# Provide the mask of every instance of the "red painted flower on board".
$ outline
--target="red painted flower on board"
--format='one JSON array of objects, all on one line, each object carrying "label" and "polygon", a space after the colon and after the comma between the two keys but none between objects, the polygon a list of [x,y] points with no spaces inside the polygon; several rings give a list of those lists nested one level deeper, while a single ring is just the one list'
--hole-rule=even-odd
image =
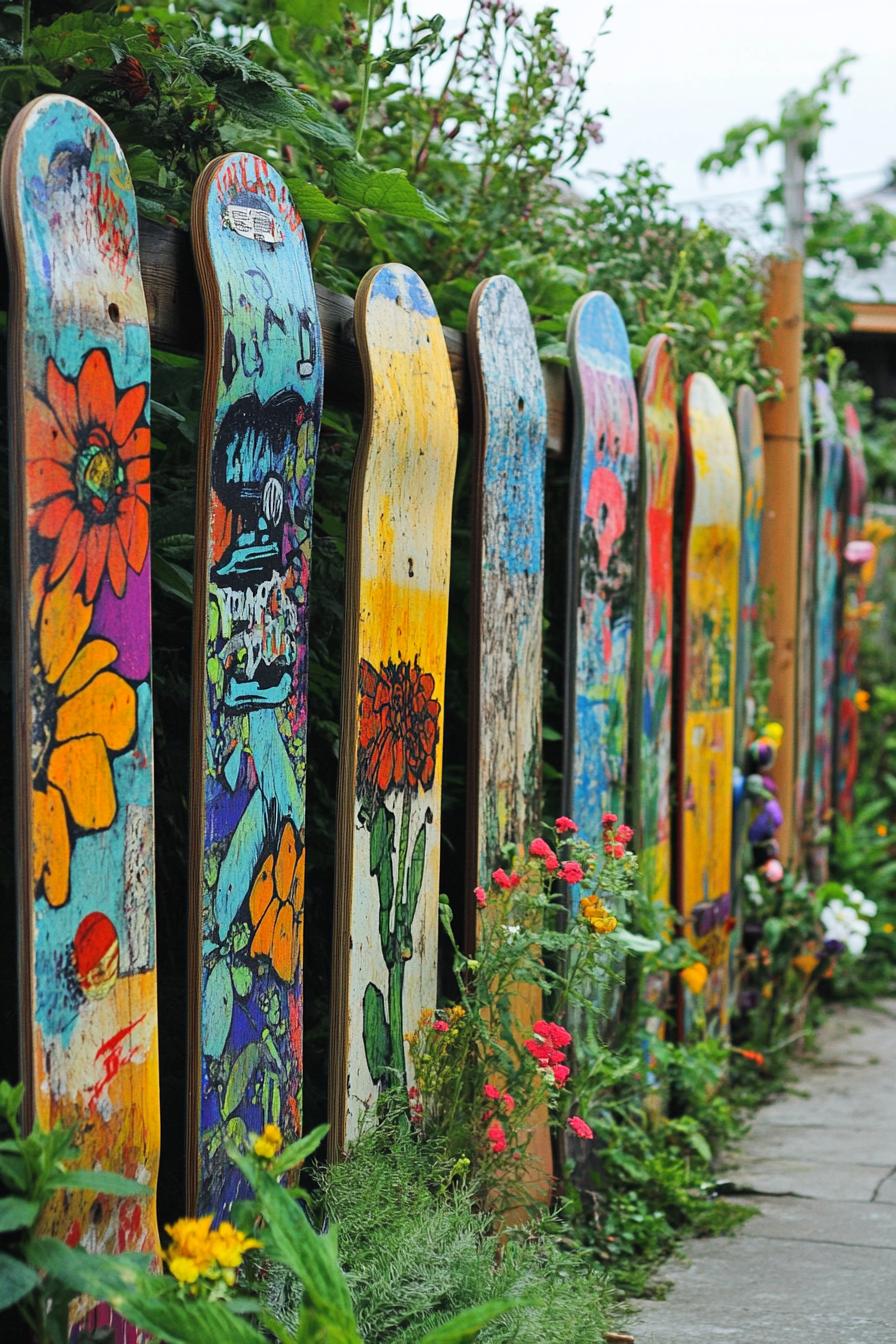
[{"label": "red painted flower on board", "polygon": [[93,602],[104,574],[119,597],[124,594],[128,567],[139,573],[145,564],[149,539],[149,469],[150,431],[144,420],[148,386],[141,382],[118,394],[107,351],[94,348],[84,360],[76,378],[65,378],[51,357],[47,363],[45,398],[34,404],[27,440],[27,469],[31,524],[40,536],[56,543],[47,578],[52,587],[67,573],[74,591],[82,586],[86,601]]},{"label": "red painted flower on board", "polygon": [[359,669],[359,735],[358,786],[363,795],[377,790],[381,795],[397,789],[428,791],[432,787],[435,773],[435,751],[439,738],[439,702],[434,699],[435,679],[430,673],[422,672],[416,659],[413,664],[407,661],[381,663],[378,671],[366,660],[361,661]]}]

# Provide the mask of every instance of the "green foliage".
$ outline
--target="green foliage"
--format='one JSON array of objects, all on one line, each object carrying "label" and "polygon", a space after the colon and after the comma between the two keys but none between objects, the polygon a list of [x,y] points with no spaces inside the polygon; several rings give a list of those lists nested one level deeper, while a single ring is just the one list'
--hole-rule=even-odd
[{"label": "green foliage", "polygon": [[468,1182],[439,1143],[421,1139],[399,1118],[386,1114],[379,1125],[363,1135],[345,1160],[321,1173],[320,1211],[340,1227],[340,1255],[348,1278],[362,1336],[369,1343],[388,1340],[390,1344],[410,1344],[423,1331],[440,1325],[451,1312],[460,1312],[495,1297],[518,1304],[480,1334],[484,1344],[570,1344],[601,1339],[613,1320],[613,1294],[593,1257],[560,1240],[558,1226],[549,1222],[496,1233],[488,1214],[476,1211],[483,1193]]}]

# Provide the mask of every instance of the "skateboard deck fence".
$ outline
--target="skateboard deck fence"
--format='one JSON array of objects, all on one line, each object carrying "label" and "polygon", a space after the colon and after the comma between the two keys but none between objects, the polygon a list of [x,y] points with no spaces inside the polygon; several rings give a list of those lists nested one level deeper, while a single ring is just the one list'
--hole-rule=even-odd
[{"label": "skateboard deck fence", "polygon": [[[270,250],[285,245],[279,234],[261,235],[243,195],[277,196],[274,170],[252,158],[255,185],[234,193],[221,255],[215,255],[209,226],[197,268],[188,234],[141,220],[130,260],[142,273],[145,312],[132,317],[142,334],[116,389],[101,368],[96,377],[110,383],[110,414],[120,430],[133,410],[133,433],[141,434],[137,390],[148,378],[149,348],[207,356],[206,456],[199,501],[203,520],[199,554],[209,562],[196,601],[214,588],[219,607],[226,587],[229,620],[238,606],[232,590],[250,549],[245,530],[257,524],[271,552],[269,564],[287,564],[278,582],[291,593],[307,581],[316,433],[321,407],[365,413],[348,514],[342,736],[345,746],[338,798],[332,804],[339,882],[332,984],[331,1109],[337,1148],[356,1131],[364,1101],[383,1078],[404,1066],[402,1029],[435,995],[441,745],[453,719],[467,712],[445,700],[444,649],[452,549],[451,515],[458,433],[496,434],[494,469],[484,457],[475,476],[478,488],[507,489],[528,512],[530,547],[504,574],[489,557],[494,497],[475,504],[478,524],[476,557],[483,576],[473,630],[477,648],[484,649],[492,620],[511,621],[513,602],[526,600],[532,629],[525,662],[484,668],[472,704],[479,724],[475,740],[486,743],[508,709],[502,687],[513,682],[514,720],[525,741],[512,742],[506,770],[495,747],[487,760],[472,752],[467,775],[476,781],[466,840],[469,872],[481,880],[494,844],[522,838],[499,832],[482,790],[502,790],[501,817],[537,818],[544,456],[586,458],[575,473],[569,528],[576,534],[568,571],[571,613],[586,607],[582,636],[591,637],[590,663],[576,682],[577,640],[569,644],[567,723],[575,722],[579,697],[587,761],[568,743],[563,793],[584,831],[598,837],[605,806],[631,817],[639,828],[639,848],[653,854],[655,895],[670,896],[697,944],[712,945],[709,1018],[724,1031],[728,1014],[728,935],[734,926],[738,894],[731,888],[732,799],[736,724],[738,746],[751,734],[745,709],[750,686],[736,672],[738,621],[756,618],[756,601],[738,603],[738,557],[742,548],[741,480],[730,405],[700,373],[690,382],[683,451],[689,483],[693,583],[672,594],[666,543],[671,554],[681,392],[675,381],[671,340],[651,353],[662,362],[662,387],[641,389],[649,402],[646,436],[657,463],[647,460],[622,317],[607,295],[585,295],[575,311],[572,380],[557,363],[539,366],[521,295],[506,277],[479,294],[468,335],[442,327],[422,278],[406,267],[390,264],[367,275],[355,301],[311,283],[306,251],[293,272],[284,263],[276,284],[306,288],[279,296],[292,317],[270,316],[270,298],[249,287],[232,325],[242,324],[230,348],[208,313],[215,300],[210,271],[217,268],[218,299],[226,312],[222,281],[241,235]],[[213,1118],[222,1131],[268,1118],[270,1098],[299,1127],[301,1113],[301,997],[290,997],[288,981],[300,972],[305,781],[302,741],[307,667],[294,685],[293,737],[284,746],[285,720],[270,658],[259,676],[226,681],[216,640],[225,633],[200,622],[201,666],[208,683],[194,688],[193,801],[185,826],[194,834],[193,881],[187,897],[200,990],[190,1027],[193,1075],[183,1080],[184,1105],[196,1113],[189,1127],[188,1184],[197,1189],[200,1209],[221,1213],[237,1193],[212,1149],[200,1158],[202,1135],[196,1131],[203,1072],[199,1057],[214,1059],[218,1077],[223,1056],[246,1081],[267,1050],[266,1091],[252,1103],[227,1090],[227,1103]],[[801,703],[813,707],[812,742],[798,735],[792,673],[789,693],[778,701],[789,761],[799,748],[817,761],[800,767],[817,830],[823,825],[838,768],[851,780],[855,767],[853,738],[846,731],[847,700],[857,684],[854,631],[846,633],[845,683],[838,694],[835,623],[842,621],[840,544],[830,544],[821,564],[803,545],[802,606],[820,648],[799,644]],[[35,823],[30,811],[18,829],[18,908],[5,913],[4,933],[11,938],[18,923],[25,955],[20,960],[24,1072],[38,1113],[33,1063],[43,1029],[35,1016],[42,986],[32,984],[32,917],[73,901],[50,855],[34,879]],[[32,576],[22,545],[40,501],[17,493],[28,460],[27,407],[13,416],[10,449],[17,545],[13,608],[19,621],[13,646],[19,704],[44,704],[30,654],[26,597]],[[277,396],[301,400],[300,442],[271,430],[280,450],[297,458],[256,478],[221,433],[226,417],[238,422],[239,401],[251,397],[264,408]],[[36,339],[41,305],[22,304],[22,236],[12,221],[15,211],[28,212],[33,179],[4,177],[5,287],[24,345]],[[76,646],[89,628],[88,604],[108,585],[123,592],[127,566],[142,571],[135,549],[103,573],[89,553],[63,609],[45,619]],[[844,503],[828,470],[829,444],[839,438],[836,426],[826,425],[814,464],[808,449],[804,457],[804,501],[818,516],[818,531],[836,542]],[[204,827],[211,802],[226,795],[240,799],[227,813],[228,837],[240,833],[230,880],[246,887],[207,921],[226,854],[210,866]],[[103,1002],[111,1024],[113,976],[105,925],[81,927],[58,949],[55,965],[80,964],[92,949],[101,980],[81,983],[80,994]],[[134,1133],[150,1135],[151,1151],[130,1154],[151,1171],[157,1158],[158,1094],[155,1046],[140,1055],[140,1085],[128,1094],[132,1145]],[[407,683],[419,722],[419,760],[391,755],[377,736],[380,708]],[[289,327],[298,352],[308,344],[291,373],[286,367],[266,371],[239,355],[259,325]],[[269,982],[248,985],[225,940],[245,898]],[[65,346],[40,405],[63,418],[88,351]],[[502,387],[500,338],[490,350],[488,304],[507,305],[529,345],[516,351]],[[139,730],[117,672],[97,672],[130,727],[106,747],[122,751]],[[253,721],[226,751],[209,748],[216,733],[226,737],[235,723],[214,717],[230,693]],[[279,1011],[292,1026],[272,1039],[262,1014],[246,1009],[253,996],[285,995]],[[37,374],[20,359],[10,358],[11,407],[33,395]],[[142,639],[147,647],[137,680],[145,736],[152,720],[148,677],[149,627],[147,610]],[[74,816],[71,845],[80,846],[111,823],[105,815]],[[701,818],[705,836],[713,837],[715,864],[699,851],[700,833],[687,830],[696,801],[712,817]],[[668,783],[671,759],[689,776],[692,797],[678,797]],[[690,633],[687,651],[674,640],[670,602],[678,603]],[[149,860],[142,875],[142,918],[153,920],[153,880]],[[30,794],[36,784],[19,741],[18,790]],[[663,534],[644,547],[644,521],[663,510]],[[849,502],[847,530],[853,539],[862,523],[858,489]],[[282,236],[303,231],[291,206],[282,205]],[[138,1229],[140,1246],[156,1241],[151,1208]],[[92,1105],[73,1083],[65,1115]],[[151,797],[140,813],[145,845],[152,847]],[[299,531],[288,540],[270,541],[283,516]],[[41,843],[54,833],[63,802],[41,829]],[[589,688],[601,683],[603,715],[595,714]],[[102,305],[113,325],[129,315],[110,302]],[[282,477],[296,496],[285,501],[271,483]],[[53,569],[40,603],[60,593]],[[681,834],[676,878],[669,835]],[[289,637],[295,642],[305,616],[298,606]],[[595,763],[607,765],[599,781],[583,776]],[[211,203],[213,164],[200,180]],[[280,808],[275,818],[261,795],[268,791]],[[273,779],[292,760],[296,777]],[[112,616],[102,626],[103,648],[109,643]],[[66,1069],[64,1045],[51,1064]],[[845,741],[849,757],[838,761],[838,742]],[[78,182],[82,166],[62,165]],[[209,344],[202,325],[204,294]]]}]

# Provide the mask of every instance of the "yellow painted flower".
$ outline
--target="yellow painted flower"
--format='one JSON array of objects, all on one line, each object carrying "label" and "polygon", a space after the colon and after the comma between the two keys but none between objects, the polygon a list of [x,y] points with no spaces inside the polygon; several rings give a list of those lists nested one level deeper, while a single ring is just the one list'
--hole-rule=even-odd
[{"label": "yellow painted flower", "polygon": [[708,970],[707,965],[697,962],[683,969],[680,973],[680,978],[689,990],[695,994],[700,994],[704,989],[708,979]]},{"label": "yellow painted flower", "polygon": [[862,713],[867,712],[870,708],[870,695],[868,690],[860,689],[855,692],[854,701],[856,708]]},{"label": "yellow painted flower", "polygon": [[278,1125],[269,1123],[265,1125],[263,1132],[255,1142],[252,1149],[256,1155],[266,1160],[272,1159],[279,1151],[283,1143],[282,1133]]}]

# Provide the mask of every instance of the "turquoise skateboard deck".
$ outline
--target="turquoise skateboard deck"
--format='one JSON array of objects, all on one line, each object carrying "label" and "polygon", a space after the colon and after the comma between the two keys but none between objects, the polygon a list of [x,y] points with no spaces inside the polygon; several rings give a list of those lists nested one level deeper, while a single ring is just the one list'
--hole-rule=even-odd
[{"label": "turquoise skateboard deck", "polygon": [[814,828],[811,816],[813,737],[813,663],[815,612],[815,564],[817,515],[814,462],[812,385],[808,379],[802,379],[800,390],[801,458],[800,563],[798,610],[798,633],[795,796],[794,807],[795,828],[800,848],[805,849],[810,843]]},{"label": "turquoise skateboard deck", "polygon": [[[2,206],[10,273],[9,364],[16,746],[17,852],[23,1076],[31,1115],[44,1126],[71,1125],[83,1162],[145,1181],[153,1192],[144,1198],[101,1196],[77,1190],[51,1202],[38,1231],[96,1251],[157,1251],[155,1193],[160,1144],[155,924],[150,556],[150,340],[139,260],[136,205],[128,167],[114,137],[99,116],[73,98],[50,94],[22,109],[7,135],[2,167]],[[109,1326],[118,1341],[138,1336],[108,1309],[79,1302],[72,1321],[76,1329]]]},{"label": "turquoise skateboard deck", "polygon": [[206,372],[200,430],[197,495],[191,867],[194,973],[190,1051],[194,1066],[187,1159],[196,1210],[222,1217],[247,1188],[226,1153],[227,1142],[243,1145],[267,1123],[278,1124],[287,1143],[301,1133],[303,1003],[302,976],[307,726],[308,620],[314,478],[323,389],[322,340],[305,230],[282,178],[262,158],[234,153],[209,163],[195,187],[192,212],[193,244],[206,311]]}]

